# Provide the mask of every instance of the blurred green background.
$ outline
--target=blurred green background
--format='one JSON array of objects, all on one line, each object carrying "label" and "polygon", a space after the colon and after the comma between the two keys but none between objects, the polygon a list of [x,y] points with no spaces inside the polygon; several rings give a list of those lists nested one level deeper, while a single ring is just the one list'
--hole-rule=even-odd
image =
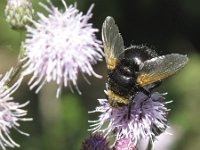
[{"label": "blurred green background", "polygon": [[[172,150],[200,150],[200,117],[200,54],[200,1],[196,0],[117,0],[111,0],[77,0],[78,8],[85,13],[91,4],[96,3],[93,12],[93,17],[90,21],[94,24],[94,27],[100,29],[105,17],[109,15],[114,17],[118,25],[124,39],[126,47],[136,44],[145,44],[156,49],[159,54],[176,53],[188,54],[190,60],[188,65],[176,75],[164,81],[161,87],[156,90],[162,92],[169,92],[165,99],[174,101],[167,106],[171,110],[169,114],[169,124],[173,130],[173,135],[167,135],[166,138],[173,139],[170,145],[167,149]],[[103,76],[102,80],[91,77],[88,77],[92,85],[88,85],[80,75],[78,82],[79,87],[83,94],[79,95],[71,93],[68,89],[64,89],[60,100],[55,99],[55,84],[49,84],[43,88],[41,92],[37,95],[32,91],[29,90],[27,85],[28,77],[18,91],[14,96],[16,101],[22,103],[30,99],[30,104],[25,108],[29,111],[28,116],[34,119],[32,122],[21,122],[21,129],[26,132],[30,133],[30,137],[26,137],[13,130],[12,136],[15,141],[21,145],[20,150],[78,150],[82,142],[89,134],[87,130],[89,125],[87,121],[97,118],[97,115],[89,114],[87,112],[94,109],[98,105],[97,98],[105,98],[104,92],[106,80],[106,71],[105,62],[101,62],[94,66],[95,71]],[[20,43],[20,36],[18,32],[12,31],[5,21],[4,11],[6,0],[0,0],[0,73],[5,73],[11,66],[15,66],[17,60],[17,56]],[[33,4],[35,11],[44,11],[38,4],[38,0],[34,0]],[[62,9],[64,7],[59,0],[52,0],[55,5]],[[66,4],[72,4],[76,1],[68,0]],[[98,38],[101,40],[100,33],[97,33]],[[161,140],[160,145],[166,142]]]}]

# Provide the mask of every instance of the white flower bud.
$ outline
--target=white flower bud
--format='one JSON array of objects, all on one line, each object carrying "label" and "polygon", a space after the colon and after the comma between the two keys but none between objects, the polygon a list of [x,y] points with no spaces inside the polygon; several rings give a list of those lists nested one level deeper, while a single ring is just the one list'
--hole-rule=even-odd
[{"label": "white flower bud", "polygon": [[33,10],[31,1],[29,0],[8,0],[7,3],[5,10],[5,14],[6,20],[10,26],[14,29],[18,30],[22,30],[25,29],[25,25],[30,24],[30,21],[28,20],[32,19],[34,10]]}]

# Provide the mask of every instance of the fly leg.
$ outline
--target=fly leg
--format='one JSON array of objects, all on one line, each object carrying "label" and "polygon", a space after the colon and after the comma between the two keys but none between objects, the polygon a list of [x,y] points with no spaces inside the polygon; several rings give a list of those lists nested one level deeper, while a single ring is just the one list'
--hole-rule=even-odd
[{"label": "fly leg", "polygon": [[128,104],[128,120],[130,120],[131,114],[131,106],[133,101],[132,101],[134,98],[134,96],[131,96],[131,97]]},{"label": "fly leg", "polygon": [[147,86],[146,88],[142,87],[137,87],[137,90],[143,92],[146,96],[150,97],[151,92],[152,94],[153,89],[161,85],[162,82],[160,81],[156,81],[156,82],[152,84]]}]

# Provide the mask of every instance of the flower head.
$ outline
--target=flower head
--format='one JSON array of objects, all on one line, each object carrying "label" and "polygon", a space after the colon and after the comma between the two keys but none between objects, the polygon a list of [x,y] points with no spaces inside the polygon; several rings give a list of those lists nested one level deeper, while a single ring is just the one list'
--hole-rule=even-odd
[{"label": "flower head", "polygon": [[35,27],[27,26],[27,34],[25,42],[25,57],[24,61],[27,61],[25,65],[25,69],[23,75],[33,74],[33,75],[29,83],[31,89],[38,85],[37,92],[38,92],[45,82],[55,81],[59,87],[58,94],[63,84],[66,88],[71,82],[77,89],[77,78],[78,72],[84,73],[90,76],[93,75],[96,77],[102,77],[95,73],[91,65],[97,63],[97,60],[101,60],[102,58],[101,42],[96,39],[95,33],[98,29],[93,28],[91,23],[88,23],[88,21],[92,16],[91,12],[93,4],[85,15],[76,8],[76,5],[67,6],[64,0],[62,0],[63,4],[65,7],[65,11],[60,11],[48,0],[50,7],[40,3],[40,4],[49,14],[48,16],[44,16],[42,13],[38,13],[39,19],[38,21],[31,21]]},{"label": "flower head", "polygon": [[99,99],[100,106],[95,108],[97,109],[90,112],[92,113],[97,112],[101,113],[98,120],[94,121],[88,121],[95,124],[90,125],[91,129],[89,129],[90,131],[103,133],[106,136],[110,137],[115,136],[115,142],[121,139],[130,139],[136,144],[142,138],[148,138],[152,139],[154,137],[159,134],[155,131],[163,132],[167,127],[166,123],[167,121],[166,117],[168,110],[165,106],[164,97],[157,92],[152,93],[148,98],[144,93],[140,92],[135,95],[135,97],[130,105],[131,106],[124,106],[120,109],[112,108],[106,99]]},{"label": "flower head", "polygon": [[32,7],[32,4],[30,0],[7,0],[7,4],[5,10],[5,14],[6,20],[13,29],[25,29],[25,25],[29,24],[31,22],[28,19],[28,18],[32,18],[34,11]]},{"label": "flower head", "polygon": [[13,141],[9,134],[10,133],[10,129],[14,128],[15,129],[20,133],[25,135],[29,135],[28,134],[21,131],[17,128],[20,126],[19,122],[22,121],[29,121],[32,119],[28,118],[24,118],[28,111],[21,109],[29,103],[20,104],[11,100],[13,100],[13,97],[10,96],[18,89],[18,88],[21,83],[22,79],[23,78],[20,79],[14,84],[10,87],[6,87],[8,86],[6,85],[9,80],[13,70],[11,69],[5,76],[1,78],[0,83],[0,145],[3,150],[5,150],[5,147],[20,147],[18,146],[20,145]]},{"label": "flower head", "polygon": [[105,137],[102,135],[98,133],[94,133],[96,134],[89,135],[91,136],[83,142],[82,145],[81,150],[110,150],[108,143]]}]

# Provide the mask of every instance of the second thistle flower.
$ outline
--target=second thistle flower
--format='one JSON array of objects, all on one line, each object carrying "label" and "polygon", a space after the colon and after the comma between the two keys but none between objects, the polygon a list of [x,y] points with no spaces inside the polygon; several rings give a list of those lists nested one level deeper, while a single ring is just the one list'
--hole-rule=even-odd
[{"label": "second thistle flower", "polygon": [[88,21],[92,16],[91,12],[93,4],[85,15],[76,8],[76,5],[67,6],[64,0],[62,0],[65,9],[64,11],[60,11],[48,0],[49,6],[42,4],[41,5],[49,14],[48,16],[44,16],[42,13],[38,13],[39,19],[38,21],[31,20],[34,26],[35,27],[28,26],[26,31],[28,31],[25,42],[25,56],[24,61],[27,61],[25,65],[25,69],[22,74],[23,75],[33,74],[33,75],[29,83],[31,89],[38,85],[37,93],[46,82],[54,81],[58,84],[58,89],[57,96],[58,96],[63,84],[66,88],[70,83],[77,88],[77,78],[78,72],[84,73],[90,76],[93,75],[96,77],[101,77],[95,73],[91,65],[97,63],[97,61],[102,59],[101,41],[97,40],[95,34],[99,30],[94,28],[93,28],[91,23],[88,23]]},{"label": "second thistle flower", "polygon": [[12,148],[16,147],[20,147],[20,145],[13,140],[10,133],[12,128],[13,129],[14,129],[20,133],[25,135],[28,136],[29,134],[22,132],[19,128],[22,121],[29,121],[33,120],[30,118],[26,118],[27,112],[24,108],[29,102],[23,103],[25,104],[20,104],[14,100],[12,96],[20,86],[22,81],[22,78],[21,78],[11,86],[8,87],[7,84],[10,79],[10,78],[12,75],[13,69],[9,69],[11,70],[9,71],[3,76],[0,75],[0,149],[5,150],[6,150],[6,147],[12,147]]},{"label": "second thistle flower", "polygon": [[[122,109],[116,109],[110,106],[110,105],[106,99],[99,99],[100,106],[96,107],[96,110],[90,112],[93,113],[97,112],[100,113],[98,120],[92,121],[88,121],[91,123],[89,131],[97,132],[101,133],[108,138],[114,137],[114,144],[120,141],[123,143],[129,141],[128,143],[131,143],[132,147],[136,146],[141,139],[151,139],[153,143],[154,137],[164,132],[167,127],[167,116],[168,110],[165,105],[168,102],[164,102],[165,97],[164,99],[163,95],[157,92],[152,93],[148,98],[144,93],[140,92],[136,94],[134,99],[130,106],[123,106]],[[120,144],[116,147],[121,147]]]}]

